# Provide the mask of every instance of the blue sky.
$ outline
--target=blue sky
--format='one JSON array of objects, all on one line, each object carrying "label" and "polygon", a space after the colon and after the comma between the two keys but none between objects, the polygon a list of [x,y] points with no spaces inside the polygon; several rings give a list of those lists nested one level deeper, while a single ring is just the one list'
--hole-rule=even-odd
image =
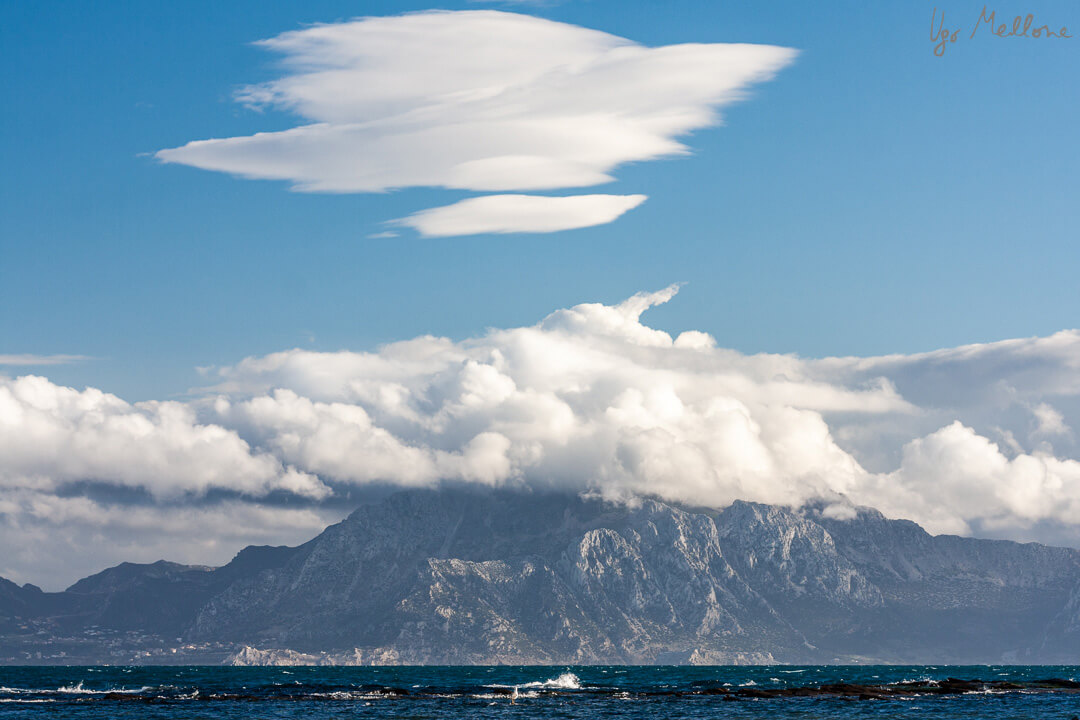
[{"label": "blue sky", "polygon": [[[425,332],[463,338],[490,326],[531,324],[553,309],[584,301],[612,301],[677,281],[688,283],[679,300],[653,312],[652,324],[672,330],[701,328],[739,351],[792,352],[810,356],[907,352],[1051,332],[1076,325],[1080,150],[1075,124],[1080,102],[1080,40],[966,39],[981,3],[942,3],[947,20],[966,29],[942,59],[934,56],[929,38],[932,3],[829,3],[812,12],[797,3],[708,2],[639,3],[593,1],[513,6],[515,10],[609,32],[649,45],[689,42],[756,42],[798,48],[798,60],[725,111],[725,126],[698,131],[688,141],[692,155],[623,166],[600,192],[646,193],[649,201],[609,225],[550,234],[370,240],[384,221],[471,195],[463,191],[411,189],[383,194],[322,195],[291,192],[282,181],[253,181],[157,162],[146,154],[194,140],[292,127],[297,119],[280,111],[255,112],[231,100],[236,87],[277,77],[276,56],[250,43],[313,23],[433,7],[409,3],[4,3],[3,92],[9,103],[0,128],[4,172],[0,180],[0,353],[77,354],[93,359],[49,371],[57,381],[101,386],[132,399],[182,392],[199,381],[193,368],[290,347],[362,349]],[[1074,4],[1028,2],[995,5],[1000,15],[1033,10],[1039,21],[1080,24]],[[437,6],[476,9],[479,3]]]}]

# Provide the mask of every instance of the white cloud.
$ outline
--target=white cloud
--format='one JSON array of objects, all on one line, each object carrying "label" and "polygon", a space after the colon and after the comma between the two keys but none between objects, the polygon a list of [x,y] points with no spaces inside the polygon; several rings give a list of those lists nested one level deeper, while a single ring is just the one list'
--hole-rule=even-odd
[{"label": "white cloud", "polygon": [[13,380],[0,377],[0,488],[30,488],[53,491],[70,482],[97,481],[145,491],[159,500],[172,500],[185,496],[201,496],[216,488],[259,497],[278,489],[314,498],[325,497],[329,490],[314,476],[286,467],[271,455],[251,451],[247,443],[234,432],[217,425],[199,423],[191,406],[176,402],[150,402],[131,405],[116,397],[92,388],[82,391],[58,386],[39,376],[24,376]]},{"label": "white cloud", "polygon": [[[640,322],[643,311],[676,295],[677,285],[658,292],[639,294],[618,305],[586,304],[554,312],[534,327],[500,330],[460,343],[429,337],[388,345],[376,353],[311,353],[297,350],[248,360],[220,372],[219,392],[260,397],[283,386],[323,402],[362,406],[373,424],[415,448],[425,448],[427,477],[464,477],[448,470],[445,453],[461,454],[471,438],[490,431],[506,440],[498,482],[562,486],[611,494],[652,493],[674,500],[720,506],[736,498],[797,504],[814,497],[845,498],[921,522],[937,532],[1029,527],[1043,521],[1080,525],[1080,477],[1073,479],[1077,461],[1049,456],[1042,445],[1024,449],[1016,440],[1036,416],[1044,433],[1063,434],[1066,414],[1037,399],[1078,395],[1080,333],[1071,333],[907,356],[813,360],[781,355],[747,356],[719,347],[707,333],[692,330],[675,337]],[[972,425],[1014,438],[1011,459]],[[978,502],[964,500],[980,483],[985,496]],[[411,471],[395,480],[414,483],[420,476]]]},{"label": "white cloud", "polygon": [[[331,477],[342,482],[368,482],[372,464],[398,468],[393,481],[408,484],[465,476],[448,458],[462,457],[470,439],[494,432],[504,441],[488,476],[502,482],[596,490],[610,494],[651,493],[675,500],[721,506],[736,498],[797,504],[814,497],[845,498],[924,522],[931,530],[971,532],[972,528],[1028,528],[1035,522],[1080,523],[1080,508],[1071,500],[1080,490],[1072,475],[1075,460],[1053,458],[1040,446],[1024,449],[1015,439],[1041,411],[1044,430],[1065,427],[1065,415],[1031,399],[1076,392],[1075,354],[1080,336],[1074,333],[911,356],[810,360],[780,355],[747,356],[717,347],[710,335],[694,330],[675,337],[640,322],[641,313],[677,293],[677,286],[637,295],[618,305],[586,304],[554,312],[534,327],[500,330],[460,343],[427,337],[386,346],[375,353],[313,353],[297,350],[249,360],[221,371],[217,392],[265,399],[284,386],[319,403],[363,407],[365,420],[410,448],[409,461],[395,460],[402,447],[386,445],[373,457],[362,444],[378,438],[370,432],[351,445],[338,439],[324,445],[338,461],[354,446],[366,458],[335,467]],[[1012,430],[994,425],[987,431],[1013,438],[1012,459],[968,424],[1014,422]],[[259,447],[275,442],[265,427],[240,431]],[[325,476],[329,469],[290,454],[285,461]],[[983,478],[986,502],[962,501]],[[1031,504],[1033,496],[1055,501]]]},{"label": "white cloud", "polygon": [[80,355],[58,354],[48,355],[26,354],[0,354],[0,366],[47,366],[69,364],[84,361],[90,358],[86,356]]},{"label": "white cloud", "polygon": [[1044,403],[1065,418],[1080,416],[1080,331],[1064,330],[1048,337],[1024,338],[969,345],[925,353],[865,358],[830,358],[806,362],[806,372],[827,384],[857,387],[885,378],[903,398],[919,409],[918,414],[834,427],[834,433],[842,433],[844,445],[855,450],[875,470],[887,470],[900,460],[899,449],[908,438],[926,434],[958,420],[985,436],[999,438],[1012,453],[1021,452],[1020,446],[1013,447],[1017,437],[1052,437],[1059,452],[1080,454],[1080,449],[1072,432],[1048,433],[1054,424],[1042,426],[1037,408]]},{"label": "white cloud", "polygon": [[1036,425],[1031,436],[1067,436],[1071,434],[1071,428],[1065,423],[1064,415],[1048,403],[1042,402],[1031,408]]},{"label": "white cloud", "polygon": [[[250,527],[234,537],[199,520],[242,505],[252,518],[279,516],[304,528],[344,511],[348,494],[377,486],[432,486],[444,481],[596,492],[613,498],[644,494],[719,508],[737,498],[796,505],[821,497],[834,517],[849,516],[852,502],[923,523],[929,530],[1080,542],[1080,468],[1070,427],[1080,410],[1080,332],[904,356],[810,360],[788,355],[746,355],[720,347],[708,333],[692,330],[675,336],[641,322],[646,309],[672,299],[676,285],[611,305],[588,303],[553,312],[534,326],[494,330],[459,342],[427,335],[365,352],[320,353],[296,349],[248,359],[206,375],[215,384],[195,401],[130,404],[98,390],[62,388],[38,377],[0,379],[0,538],[22,546],[33,541],[63,556],[95,532],[92,552],[111,559],[139,541],[156,549],[152,518],[183,517],[193,525],[190,535],[170,519],[177,558],[194,559],[213,541],[219,550],[231,539],[263,537]],[[112,524],[132,501],[145,525]],[[32,566],[8,559],[4,571],[28,578]],[[137,501],[101,494],[104,486],[139,495]],[[286,513],[280,497],[294,497],[301,504]],[[66,529],[74,512],[81,513],[77,531]]]},{"label": "white cloud", "polygon": [[957,421],[925,437],[912,440],[903,449],[903,462],[896,472],[873,479],[861,493],[888,514],[915,518],[935,532],[971,534],[973,527],[990,530],[1026,528],[1040,521],[1053,520],[1072,525],[1080,524],[1080,461],[1052,457],[1038,451],[1008,459],[996,444]]},{"label": "white cloud", "polygon": [[[1024,338],[968,345],[925,353],[864,358],[829,358],[817,362],[818,368],[834,377],[849,378],[887,376],[915,403],[933,407],[960,407],[965,406],[998,407],[1045,395],[1080,395],[1080,330],[1064,330],[1047,337]],[[964,382],[957,382],[957,378],[965,373],[976,373]]]},{"label": "white cloud", "polygon": [[[400,188],[425,186],[497,192],[587,187],[610,181],[617,165],[688,152],[676,138],[719,122],[718,108],[742,98],[749,85],[767,80],[795,58],[793,49],[741,44],[687,44],[650,48],[610,34],[520,14],[481,10],[456,12],[436,11],[312,26],[262,41],[259,45],[283,55],[286,74],[277,80],[243,89],[236,97],[247,105],[287,110],[309,122],[285,131],[198,141],[156,153],[157,159],[252,178],[286,180],[297,190],[313,192],[379,192]],[[567,210],[571,205],[552,203],[548,211]]]},{"label": "white cloud", "polygon": [[422,236],[439,237],[492,233],[542,233],[595,226],[608,223],[640,204],[647,198],[643,195],[622,196],[598,194],[557,197],[507,194],[486,196],[463,200],[452,205],[421,211],[395,222],[417,229]]}]

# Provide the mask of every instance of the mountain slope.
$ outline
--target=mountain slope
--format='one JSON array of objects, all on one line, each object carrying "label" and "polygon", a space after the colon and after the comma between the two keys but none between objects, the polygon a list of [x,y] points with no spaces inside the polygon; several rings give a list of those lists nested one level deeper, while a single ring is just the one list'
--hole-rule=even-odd
[{"label": "mountain slope", "polygon": [[[0,634],[19,634],[17,628],[76,633],[103,627],[124,632],[174,658],[164,639],[183,638],[184,647],[213,648],[221,657],[244,646],[316,654],[332,650],[351,662],[462,663],[881,662],[1077,662],[1080,649],[1080,551],[1036,545],[929,535],[912,522],[889,520],[867,508],[848,521],[827,518],[814,506],[803,511],[739,502],[721,511],[692,511],[649,500],[621,506],[567,495],[450,489],[438,491],[403,491],[359,510],[297,548],[247,548],[225,567],[214,569],[161,563],[117,566],[56,594],[0,583]],[[84,637],[83,653],[94,645]]]}]

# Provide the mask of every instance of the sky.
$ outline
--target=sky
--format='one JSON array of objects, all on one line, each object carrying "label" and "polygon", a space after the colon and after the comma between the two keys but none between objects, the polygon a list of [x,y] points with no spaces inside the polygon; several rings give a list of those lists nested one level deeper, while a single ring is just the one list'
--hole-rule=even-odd
[{"label": "sky", "polygon": [[[6,3],[1,6],[0,225],[0,541],[11,548],[0,575],[54,589],[118,560],[225,561],[245,543],[301,542],[346,512],[363,488],[451,481],[568,488],[620,498],[639,493],[719,507],[735,499],[870,505],[941,531],[1080,545],[1080,458],[1073,429],[1080,409],[1078,246],[1080,171],[1080,38],[997,38],[979,21],[982,3],[702,2],[565,1],[540,3]],[[1064,1],[987,5],[1003,21],[1031,12],[1035,26],[1080,27],[1080,9]],[[935,20],[958,33],[938,56]]]}]

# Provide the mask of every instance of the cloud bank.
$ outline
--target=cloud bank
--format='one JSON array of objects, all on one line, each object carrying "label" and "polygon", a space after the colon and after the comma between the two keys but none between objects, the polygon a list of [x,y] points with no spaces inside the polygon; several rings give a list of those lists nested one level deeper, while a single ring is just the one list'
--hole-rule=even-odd
[{"label": "cloud bank", "polygon": [[36,376],[0,379],[0,544],[16,550],[0,560],[0,575],[56,584],[122,559],[223,562],[245,542],[296,542],[348,511],[355,493],[384,486],[425,487],[451,482],[595,493],[615,500],[641,495],[721,508],[737,498],[792,505],[823,501],[836,508],[865,504],[918,522],[931,531],[1080,543],[1080,468],[1073,428],[1080,406],[1080,333],[1075,331],[905,356],[809,359],[788,355],[746,355],[721,347],[705,332],[688,331],[675,336],[642,322],[642,313],[677,294],[674,286],[611,305],[589,303],[554,312],[534,326],[492,330],[461,342],[427,335],[365,352],[283,351],[212,371],[213,384],[191,401],[130,403],[98,390],[65,388]]},{"label": "cloud bank", "polygon": [[[373,17],[291,31],[257,44],[283,56],[284,77],[240,90],[236,99],[252,107],[281,109],[298,115],[308,123],[280,132],[196,141],[155,153],[159,160],[252,178],[288,181],[298,191],[343,193],[376,192],[412,187],[437,187],[486,192],[531,191],[588,187],[613,181],[612,171],[620,165],[688,152],[677,138],[720,122],[719,108],[742,98],[750,85],[767,80],[795,58],[793,49],[749,44],[684,44],[650,48],[614,35],[525,15],[489,10],[424,12],[392,17]],[[544,214],[528,213],[522,218],[488,211],[481,222],[462,223],[461,232],[546,232],[582,226],[581,206],[551,198]],[[590,225],[616,219],[610,200],[602,213],[597,196],[583,196],[582,205],[591,203]],[[403,220],[406,225],[435,222],[423,213]],[[442,236],[451,223],[440,223]]]}]

